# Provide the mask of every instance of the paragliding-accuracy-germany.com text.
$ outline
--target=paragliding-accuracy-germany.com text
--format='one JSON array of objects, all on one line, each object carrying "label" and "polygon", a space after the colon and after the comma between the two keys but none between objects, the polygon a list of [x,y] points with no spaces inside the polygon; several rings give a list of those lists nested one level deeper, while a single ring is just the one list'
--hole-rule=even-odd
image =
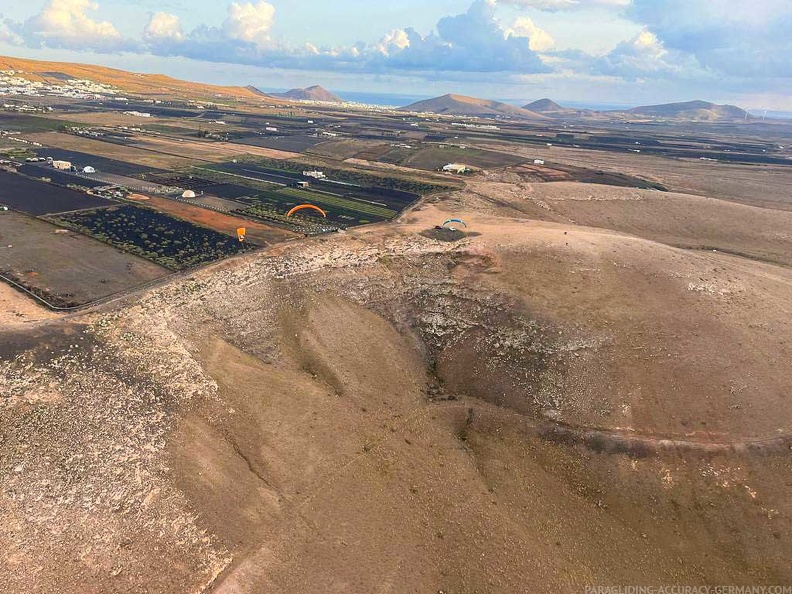
[{"label": "paragliding-accuracy-germany.com text", "polygon": [[687,586],[676,585],[672,586],[586,586],[583,594],[792,594],[792,586]]}]

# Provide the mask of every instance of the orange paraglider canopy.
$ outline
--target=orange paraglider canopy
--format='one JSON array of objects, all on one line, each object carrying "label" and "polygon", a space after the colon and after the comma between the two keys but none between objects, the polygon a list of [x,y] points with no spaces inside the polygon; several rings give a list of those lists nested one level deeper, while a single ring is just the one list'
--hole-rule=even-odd
[{"label": "orange paraglider canopy", "polygon": [[327,216],[326,212],[320,208],[314,205],[308,204],[304,204],[293,207],[286,215],[288,217],[294,213],[300,210],[307,209],[313,209],[319,212],[322,216],[326,218]]}]

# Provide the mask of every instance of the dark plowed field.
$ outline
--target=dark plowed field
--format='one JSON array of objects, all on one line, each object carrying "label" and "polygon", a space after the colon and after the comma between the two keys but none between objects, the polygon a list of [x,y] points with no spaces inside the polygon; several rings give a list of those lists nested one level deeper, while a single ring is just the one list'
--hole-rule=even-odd
[{"label": "dark plowed field", "polygon": [[0,203],[12,209],[36,216],[82,209],[109,206],[113,204],[111,201],[77,191],[28,178],[22,175],[0,170]]},{"label": "dark plowed field", "polygon": [[99,172],[133,177],[145,172],[161,172],[161,170],[110,159],[99,156],[66,149],[44,147],[36,151],[39,157],[52,157],[56,160],[62,160],[69,161],[75,166],[80,169],[86,166],[92,166]]},{"label": "dark plowed field", "polygon": [[80,176],[70,173],[63,172],[42,164],[25,164],[17,170],[27,176],[36,178],[45,177],[49,178],[52,182],[58,185],[65,186],[73,184],[89,188],[99,187],[108,185],[109,184],[105,181],[89,177]]},{"label": "dark plowed field", "polygon": [[297,135],[298,136],[270,136],[254,135],[251,136],[235,139],[237,143],[291,152],[302,152],[326,140],[327,139],[317,137]]}]

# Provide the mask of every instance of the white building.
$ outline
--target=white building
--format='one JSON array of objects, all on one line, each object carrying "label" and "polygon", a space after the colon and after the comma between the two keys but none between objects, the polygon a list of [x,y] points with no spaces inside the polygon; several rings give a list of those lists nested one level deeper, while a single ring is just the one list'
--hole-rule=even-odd
[{"label": "white building", "polygon": [[443,166],[442,170],[445,172],[457,173],[458,174],[466,173],[469,169],[465,164],[457,163],[450,163]]},{"label": "white building", "polygon": [[87,174],[92,174],[96,173],[96,171],[94,167],[90,166],[85,166],[82,171]]},{"label": "white building", "polygon": [[544,165],[545,163],[545,161],[540,159],[534,159],[533,163],[537,165]]},{"label": "white building", "polygon": [[302,172],[304,176],[311,177],[317,179],[323,179],[327,176],[321,171],[317,170],[312,170],[314,171],[304,171]]},{"label": "white building", "polygon": [[52,165],[55,168],[61,170],[68,170],[72,167],[72,163],[68,161],[57,160],[53,160]]},{"label": "white building", "polygon": [[195,198],[196,196],[195,192],[192,190],[185,190],[182,194],[182,198]]}]

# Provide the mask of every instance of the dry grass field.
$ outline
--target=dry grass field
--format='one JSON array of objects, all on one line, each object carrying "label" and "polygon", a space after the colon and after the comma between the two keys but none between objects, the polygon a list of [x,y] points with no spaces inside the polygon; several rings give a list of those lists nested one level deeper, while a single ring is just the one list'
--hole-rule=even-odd
[{"label": "dry grass field", "polygon": [[55,306],[67,306],[83,304],[168,275],[168,270],[151,262],[72,232],[67,232],[47,222],[11,211],[2,212],[0,235],[0,272],[26,287],[42,295]]},{"label": "dry grass field", "polygon": [[163,169],[188,167],[197,161],[185,151],[169,154],[140,149],[130,144],[122,145],[59,132],[48,132],[46,133],[30,134],[26,135],[27,139],[43,144],[41,145],[99,155],[108,158],[156,169]]},{"label": "dry grass field", "polygon": [[658,182],[675,192],[703,195],[768,208],[783,210],[792,210],[792,201],[789,196],[788,188],[792,180],[792,170],[788,167],[776,165],[751,165],[720,163],[695,160],[669,159],[647,155],[587,150],[554,146],[523,147],[500,144],[485,145],[500,150],[512,150],[531,159],[544,159],[548,165],[555,163],[588,167],[593,169],[636,176]]}]

